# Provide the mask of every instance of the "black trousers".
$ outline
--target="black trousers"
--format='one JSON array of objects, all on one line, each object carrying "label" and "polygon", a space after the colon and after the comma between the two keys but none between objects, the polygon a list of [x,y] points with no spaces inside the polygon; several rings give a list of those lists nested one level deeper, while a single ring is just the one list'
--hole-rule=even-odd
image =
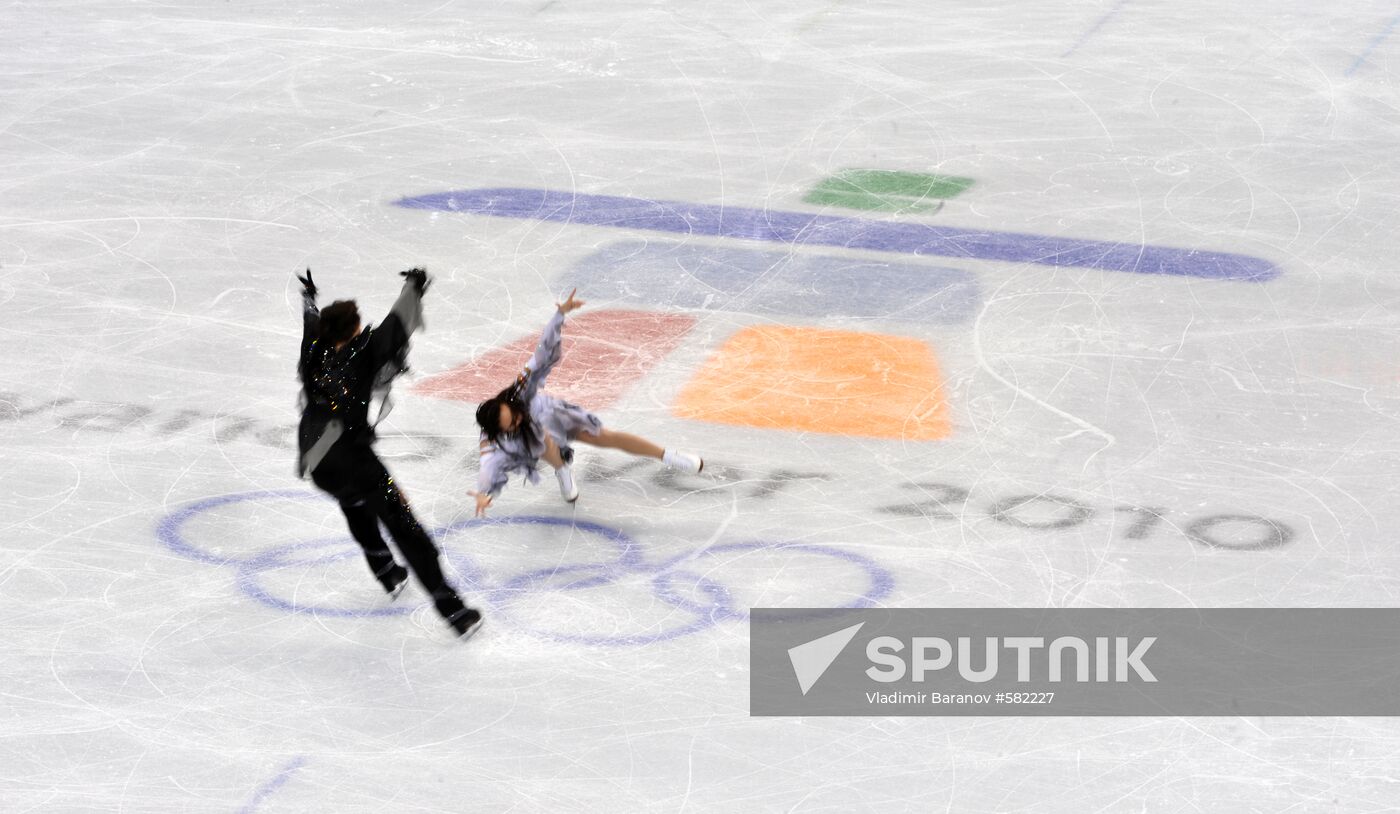
[{"label": "black trousers", "polygon": [[381,535],[379,527],[382,522],[418,580],[431,596],[439,613],[449,619],[464,609],[464,604],[455,590],[446,580],[441,568],[438,549],[411,511],[406,498],[368,443],[336,443],[311,473],[315,485],[337,499],[353,537],[362,548],[370,570],[388,591],[405,577]]}]

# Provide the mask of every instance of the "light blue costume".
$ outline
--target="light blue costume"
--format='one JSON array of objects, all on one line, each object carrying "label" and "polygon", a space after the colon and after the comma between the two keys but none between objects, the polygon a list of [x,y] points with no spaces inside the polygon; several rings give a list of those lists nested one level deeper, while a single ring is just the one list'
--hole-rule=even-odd
[{"label": "light blue costume", "polygon": [[[539,391],[548,375],[562,357],[562,331],[565,315],[557,310],[546,327],[535,352],[517,380],[516,387],[520,399],[527,407],[537,433],[546,433],[554,440],[566,462],[572,459],[571,441],[582,431],[597,435],[603,428],[602,421],[594,414],[578,406]],[[523,472],[530,483],[539,483],[537,464],[546,447],[542,436],[530,442],[521,434],[502,432],[493,443],[483,433],[481,437],[481,458],[477,492],[494,498],[502,491],[512,474]]]}]

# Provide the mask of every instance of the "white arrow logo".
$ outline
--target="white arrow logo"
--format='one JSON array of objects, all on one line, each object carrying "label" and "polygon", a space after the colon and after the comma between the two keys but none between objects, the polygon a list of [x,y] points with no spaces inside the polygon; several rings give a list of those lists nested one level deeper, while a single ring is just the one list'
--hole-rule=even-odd
[{"label": "white arrow logo", "polygon": [[817,682],[864,624],[863,622],[789,649],[788,654],[803,695]]}]

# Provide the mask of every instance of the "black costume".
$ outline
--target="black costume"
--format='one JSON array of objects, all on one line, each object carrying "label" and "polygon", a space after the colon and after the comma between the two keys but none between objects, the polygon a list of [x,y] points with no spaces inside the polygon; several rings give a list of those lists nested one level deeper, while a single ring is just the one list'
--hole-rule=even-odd
[{"label": "black costume", "polygon": [[421,298],[426,285],[426,274],[412,271],[392,311],[378,327],[367,327],[337,351],[332,343],[319,337],[320,315],[309,273],[304,282],[304,327],[298,371],[303,387],[303,411],[298,434],[299,446],[298,475],[309,473],[316,486],[336,498],[371,570],[387,592],[395,594],[408,575],[395,560],[380,534],[379,523],[385,526],[416,577],[433,598],[437,610],[462,635],[480,616],[467,607],[443,575],[436,546],[412,513],[407,500],[373,450],[375,431],[368,414],[373,394],[386,391],[391,380],[405,369],[409,337],[421,324]]}]

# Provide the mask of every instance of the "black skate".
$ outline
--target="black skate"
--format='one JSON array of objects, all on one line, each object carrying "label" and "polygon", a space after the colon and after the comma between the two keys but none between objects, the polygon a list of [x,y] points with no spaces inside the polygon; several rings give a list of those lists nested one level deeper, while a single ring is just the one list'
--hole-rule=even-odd
[{"label": "black skate", "polygon": [[408,571],[402,566],[395,563],[387,574],[381,578],[381,584],[391,601],[396,600],[403,591],[408,582]]},{"label": "black skate", "polygon": [[448,619],[448,623],[455,631],[460,640],[465,641],[477,632],[483,623],[483,618],[478,610],[471,608],[465,608]]}]

